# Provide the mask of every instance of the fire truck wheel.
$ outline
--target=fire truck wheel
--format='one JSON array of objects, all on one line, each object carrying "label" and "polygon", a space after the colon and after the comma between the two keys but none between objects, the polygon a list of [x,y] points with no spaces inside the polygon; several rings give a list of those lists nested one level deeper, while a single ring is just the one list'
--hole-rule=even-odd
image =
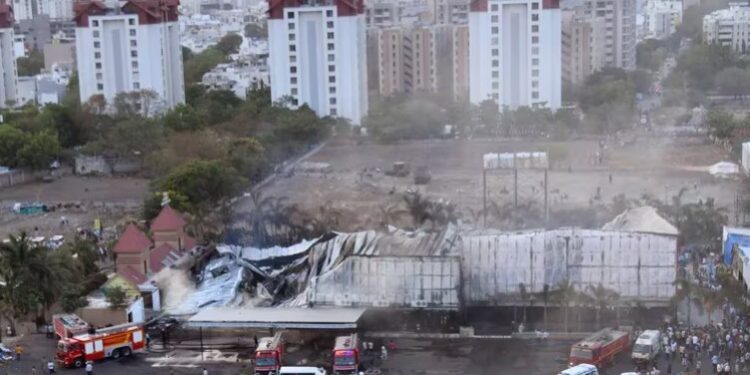
[{"label": "fire truck wheel", "polygon": [[117,359],[121,357],[120,349],[116,349],[112,351],[111,356],[113,359]]},{"label": "fire truck wheel", "polygon": [[123,357],[129,357],[132,353],[131,349],[129,347],[125,347],[121,349],[120,349]]},{"label": "fire truck wheel", "polygon": [[73,366],[76,368],[80,368],[82,367],[84,363],[82,359],[78,358],[80,359],[76,359],[73,363]]}]

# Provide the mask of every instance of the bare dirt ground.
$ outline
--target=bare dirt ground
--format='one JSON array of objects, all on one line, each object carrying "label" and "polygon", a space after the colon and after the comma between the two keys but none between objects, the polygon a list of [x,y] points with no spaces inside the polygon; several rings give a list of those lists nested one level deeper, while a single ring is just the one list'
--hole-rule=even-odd
[{"label": "bare dirt ground", "polygon": [[[23,230],[34,236],[72,235],[77,228],[92,228],[95,219],[99,218],[105,227],[117,224],[128,218],[137,218],[140,207],[148,191],[148,180],[133,178],[95,177],[82,177],[68,175],[49,183],[41,182],[0,189],[0,239]],[[20,215],[13,212],[12,207],[15,202],[42,202],[55,211],[39,215]],[[67,219],[67,225],[60,224],[63,216]]]},{"label": "bare dirt ground", "polygon": [[[446,199],[457,203],[461,211],[478,210],[482,208],[482,155],[491,152],[517,152],[548,151],[552,167],[548,176],[548,198],[550,210],[583,207],[598,203],[608,204],[618,194],[631,199],[639,198],[646,194],[661,200],[670,200],[684,187],[683,203],[714,197],[718,205],[729,209],[732,221],[736,195],[740,186],[739,181],[714,179],[708,172],[709,165],[730,158],[720,148],[699,138],[655,138],[649,135],[604,141],[604,158],[601,164],[595,163],[599,140],[577,140],[564,142],[521,140],[438,140],[405,142],[389,145],[370,143],[360,144],[350,141],[333,141],[307,161],[331,163],[332,173],[296,174],[288,178],[281,177],[264,189],[265,194],[288,197],[290,201],[306,209],[315,210],[326,203],[345,213],[341,230],[372,228],[380,221],[380,208],[401,203],[403,193],[410,189],[418,189],[427,196]],[[518,202],[533,201],[541,205],[544,200],[544,172],[527,170],[518,172]],[[513,200],[514,177],[512,171],[495,171],[488,174],[487,181],[489,199],[502,203]],[[398,161],[409,163],[413,167],[423,165],[429,167],[433,180],[427,185],[416,186],[412,176],[401,178],[385,176],[382,172]]]}]

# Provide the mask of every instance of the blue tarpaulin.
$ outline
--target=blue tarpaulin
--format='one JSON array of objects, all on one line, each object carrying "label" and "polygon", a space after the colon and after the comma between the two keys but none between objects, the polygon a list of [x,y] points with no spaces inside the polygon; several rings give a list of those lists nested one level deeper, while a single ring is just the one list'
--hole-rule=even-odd
[{"label": "blue tarpaulin", "polygon": [[737,233],[728,233],[724,242],[723,251],[724,249],[724,263],[728,265],[732,264],[732,250],[735,245],[742,246],[750,246],[750,235],[743,234]]}]

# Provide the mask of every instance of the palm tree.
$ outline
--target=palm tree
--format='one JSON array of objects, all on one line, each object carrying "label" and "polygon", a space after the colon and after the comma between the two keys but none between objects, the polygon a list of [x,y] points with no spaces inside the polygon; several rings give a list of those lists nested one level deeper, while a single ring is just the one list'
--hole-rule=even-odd
[{"label": "palm tree", "polygon": [[568,279],[564,279],[557,284],[555,289],[552,293],[555,300],[563,307],[564,313],[564,331],[567,332],[568,330],[568,311],[571,303],[575,301],[578,293],[572,283]]},{"label": "palm tree", "polygon": [[697,288],[694,284],[684,277],[679,277],[675,282],[677,290],[673,298],[675,305],[675,316],[676,314],[676,309],[679,303],[684,300],[687,300],[687,312],[688,326],[692,325],[691,320],[691,314],[694,295]]},{"label": "palm tree", "polygon": [[606,288],[600,283],[595,287],[591,285],[588,286],[587,290],[591,295],[596,312],[596,320],[597,328],[601,328],[601,311],[611,306],[613,306],[619,297],[618,293],[612,290]]},{"label": "palm tree", "polygon": [[723,298],[720,293],[715,291],[708,288],[701,288],[698,292],[698,297],[701,304],[703,308],[707,315],[709,322],[711,322],[711,316],[714,309],[723,302]]}]

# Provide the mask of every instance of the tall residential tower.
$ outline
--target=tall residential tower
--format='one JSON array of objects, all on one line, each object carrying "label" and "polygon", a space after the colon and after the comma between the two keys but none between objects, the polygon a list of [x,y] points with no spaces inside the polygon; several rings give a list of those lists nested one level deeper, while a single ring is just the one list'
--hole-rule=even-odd
[{"label": "tall residential tower", "polygon": [[524,106],[557,109],[561,104],[561,13],[559,7],[559,0],[474,0],[471,5],[471,12],[469,17],[470,81],[470,101],[477,104],[487,100],[494,100],[501,110],[506,107],[513,109]]},{"label": "tall residential tower", "polygon": [[14,48],[14,32],[13,28],[14,18],[13,7],[0,1],[0,109],[9,106],[15,106],[18,95],[17,87],[18,85],[18,78]]},{"label": "tall residential tower", "polygon": [[363,0],[270,0],[268,25],[270,54],[269,59],[272,99],[276,100],[288,97],[292,106],[308,105],[320,116],[337,116],[349,119],[356,126],[368,112],[368,96],[365,18]]},{"label": "tall residential tower", "polygon": [[133,0],[121,1],[117,6],[107,6],[104,2],[97,0],[85,0],[75,3],[76,39],[76,57],[78,68],[81,101],[85,102],[95,95],[102,95],[110,104],[118,94],[135,91],[150,90],[156,93],[164,107],[171,108],[185,101],[182,55],[180,40],[177,8],[180,0]]}]

